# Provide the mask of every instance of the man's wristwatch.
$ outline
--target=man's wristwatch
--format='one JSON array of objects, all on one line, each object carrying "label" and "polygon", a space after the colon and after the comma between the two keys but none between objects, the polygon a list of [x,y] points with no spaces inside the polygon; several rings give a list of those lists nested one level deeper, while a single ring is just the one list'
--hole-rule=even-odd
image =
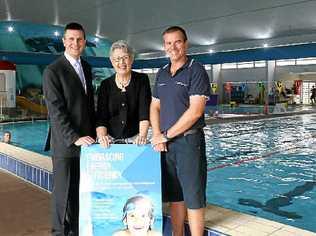
[{"label": "man's wristwatch", "polygon": [[167,134],[167,130],[166,129],[163,133],[163,137],[165,138],[167,142],[171,140],[171,138],[168,138]]}]

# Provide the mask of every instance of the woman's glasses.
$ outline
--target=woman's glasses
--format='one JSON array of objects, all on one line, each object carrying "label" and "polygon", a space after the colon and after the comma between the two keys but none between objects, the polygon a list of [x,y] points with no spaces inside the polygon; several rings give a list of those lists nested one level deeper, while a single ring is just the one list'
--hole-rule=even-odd
[{"label": "woman's glasses", "polygon": [[127,62],[125,61],[129,60],[130,57],[127,55],[120,57],[113,57],[112,60],[116,63],[118,63],[122,61]]}]

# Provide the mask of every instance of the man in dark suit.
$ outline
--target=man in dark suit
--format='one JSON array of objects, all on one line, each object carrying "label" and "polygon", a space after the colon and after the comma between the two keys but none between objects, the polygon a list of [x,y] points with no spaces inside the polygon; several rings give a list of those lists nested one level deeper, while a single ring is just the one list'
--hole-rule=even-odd
[{"label": "man in dark suit", "polygon": [[48,109],[51,131],[50,142],[52,151],[53,173],[52,212],[52,235],[78,235],[79,197],[79,167],[80,147],[84,145],[89,145],[95,142],[95,118],[91,68],[86,61],[82,60],[80,57],[86,45],[85,32],[82,26],[77,23],[70,23],[65,27],[63,41],[65,48],[64,54],[46,68],[43,77],[43,89]]}]

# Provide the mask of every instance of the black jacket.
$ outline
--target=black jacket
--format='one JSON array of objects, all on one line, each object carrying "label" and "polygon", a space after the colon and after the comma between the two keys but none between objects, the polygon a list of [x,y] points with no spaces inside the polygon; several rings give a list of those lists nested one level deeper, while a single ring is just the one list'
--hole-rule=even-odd
[{"label": "black jacket", "polygon": [[51,139],[50,143],[53,157],[61,158],[72,157],[76,157],[80,155],[80,148],[73,144],[76,140],[83,136],[88,136],[95,137],[95,115],[91,68],[87,62],[81,59],[81,63],[85,76],[87,88],[87,95],[85,92],[79,77],[69,61],[63,55],[45,69],[43,79],[43,90],[47,107],[48,109],[51,132]]}]

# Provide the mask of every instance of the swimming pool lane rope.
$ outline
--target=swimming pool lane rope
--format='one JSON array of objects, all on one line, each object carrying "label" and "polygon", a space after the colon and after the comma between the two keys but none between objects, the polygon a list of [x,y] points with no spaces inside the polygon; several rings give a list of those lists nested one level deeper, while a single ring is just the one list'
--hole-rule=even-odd
[{"label": "swimming pool lane rope", "polygon": [[316,134],[312,134],[307,137],[302,137],[304,138],[300,139],[293,140],[293,144],[289,146],[287,146],[283,148],[275,147],[276,150],[272,150],[268,152],[267,152],[260,156],[256,156],[242,159],[231,163],[227,163],[223,164],[213,167],[208,168],[207,170],[208,172],[211,171],[231,166],[238,166],[245,163],[258,160],[263,159],[270,157],[274,154],[280,153],[280,152],[292,150],[301,147],[300,144],[304,143],[306,147],[306,144],[311,144],[315,142]]}]

